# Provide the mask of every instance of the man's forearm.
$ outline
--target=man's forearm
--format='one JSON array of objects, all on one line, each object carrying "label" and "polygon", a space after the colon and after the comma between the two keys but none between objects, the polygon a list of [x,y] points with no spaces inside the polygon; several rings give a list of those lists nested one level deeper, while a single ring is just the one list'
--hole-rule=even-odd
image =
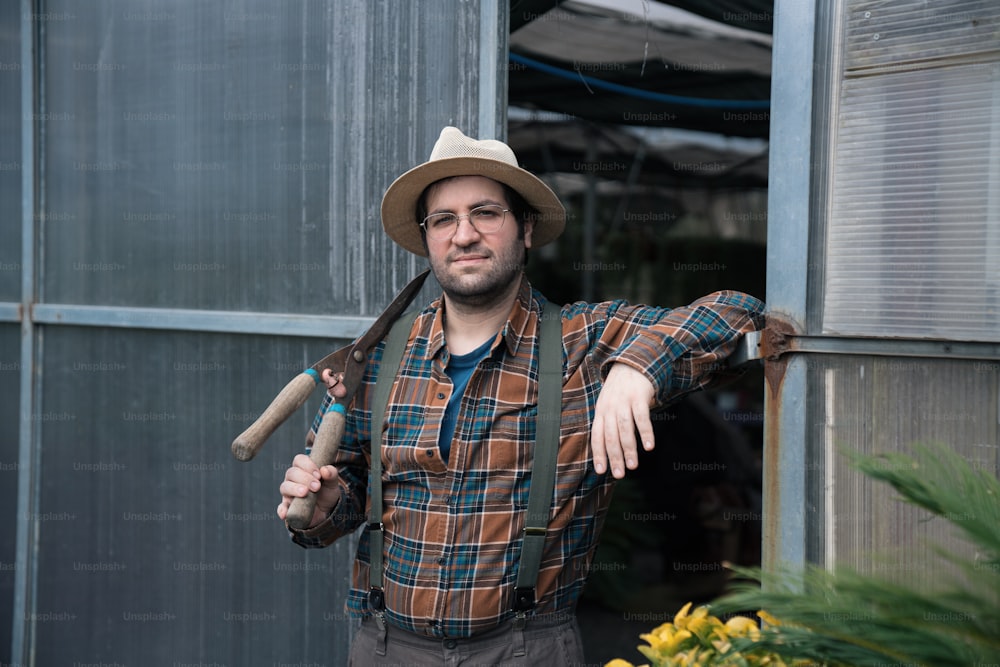
[{"label": "man's forearm", "polygon": [[759,330],[764,325],[764,304],[752,296],[737,292],[717,292],[697,300],[688,306],[671,310],[658,322],[639,331],[629,345],[608,360],[608,364],[619,362],[624,363],[644,373],[653,383],[655,390],[655,402],[660,406],[685,393],[698,389],[710,383],[714,375],[727,368],[726,359],[735,349],[741,337],[749,332]]}]

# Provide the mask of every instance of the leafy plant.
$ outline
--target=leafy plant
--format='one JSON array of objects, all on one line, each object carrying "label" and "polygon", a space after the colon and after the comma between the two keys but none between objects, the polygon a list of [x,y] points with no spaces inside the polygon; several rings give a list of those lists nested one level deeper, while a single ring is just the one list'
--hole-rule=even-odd
[{"label": "leafy plant", "polygon": [[[893,665],[918,665],[940,667],[1000,664],[1000,484],[993,470],[973,466],[945,446],[917,446],[913,456],[898,454],[872,456],[850,455],[855,466],[871,478],[888,483],[907,501],[952,524],[972,547],[973,557],[937,547],[941,565],[952,565],[953,575],[942,574],[936,581],[897,582],[843,568],[830,571],[812,565],[801,571],[765,572],[759,569],[734,568],[745,580],[709,608],[714,613],[725,614],[750,609],[767,609],[769,620],[758,631],[715,638],[728,640],[728,647],[710,641],[715,653],[709,653],[698,633],[700,651],[692,657],[693,637],[678,639],[680,627],[656,629],[651,647],[639,647],[654,665],[718,665],[797,664],[870,667]],[[706,610],[699,615],[701,625],[716,628]],[[751,662],[754,656],[770,657],[774,662]]]}]

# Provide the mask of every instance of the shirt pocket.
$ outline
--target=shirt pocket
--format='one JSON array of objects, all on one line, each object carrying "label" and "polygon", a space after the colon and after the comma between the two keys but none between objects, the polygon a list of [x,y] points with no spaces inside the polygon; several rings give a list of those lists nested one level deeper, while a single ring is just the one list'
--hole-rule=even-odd
[{"label": "shirt pocket", "polygon": [[436,443],[429,441],[421,442],[420,437],[426,416],[423,408],[411,407],[398,409],[394,412],[381,449],[383,472],[386,479],[395,482],[408,482],[422,480],[429,474],[444,474],[447,470],[447,465],[442,459]]},{"label": "shirt pocket", "polygon": [[528,476],[531,468],[531,454],[534,444],[536,406],[496,406],[488,425],[484,422],[479,424],[469,445],[468,467],[465,473],[472,482],[472,486],[482,490],[473,496],[484,510],[522,511],[527,505]]},{"label": "shirt pocket", "polygon": [[519,512],[526,509],[529,487],[527,474],[520,470],[506,470],[502,471],[494,471],[484,480],[481,496],[473,493],[471,497],[479,501],[483,511],[499,511],[506,512],[515,511]]}]

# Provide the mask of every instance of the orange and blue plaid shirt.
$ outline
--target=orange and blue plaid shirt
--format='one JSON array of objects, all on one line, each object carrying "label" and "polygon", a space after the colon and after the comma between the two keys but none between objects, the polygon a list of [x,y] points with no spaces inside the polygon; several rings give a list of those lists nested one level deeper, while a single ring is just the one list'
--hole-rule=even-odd
[{"label": "orange and blue plaid shirt", "polygon": [[[494,628],[510,618],[524,526],[535,435],[539,360],[538,331],[542,297],[524,278],[510,316],[472,376],[461,404],[449,460],[442,461],[437,437],[453,387],[445,371],[449,358],[443,327],[443,303],[439,298],[419,314],[411,329],[407,347],[390,396],[382,448],[385,548],[383,580],[387,621],[393,626],[432,637],[465,637]],[[678,310],[632,305],[620,300],[593,304],[579,303],[562,306],[563,370],[561,432],[551,513],[536,589],[537,614],[572,614],[582,589],[610,501],[614,478],[594,471],[589,436],[598,394],[611,363],[624,363],[642,372],[654,384],[658,407],[726,376],[725,361],[743,334],[763,327],[763,303],[739,292],[717,292]],[[305,547],[324,547],[367,522],[367,485],[370,457],[371,399],[384,343],[375,349],[355,398],[335,464],[340,472],[343,495],[328,520],[307,531],[292,531],[292,540]],[[368,615],[369,540],[362,530],[353,570],[353,583],[345,606],[353,617]],[[306,440],[311,445],[322,414],[321,410]]]}]

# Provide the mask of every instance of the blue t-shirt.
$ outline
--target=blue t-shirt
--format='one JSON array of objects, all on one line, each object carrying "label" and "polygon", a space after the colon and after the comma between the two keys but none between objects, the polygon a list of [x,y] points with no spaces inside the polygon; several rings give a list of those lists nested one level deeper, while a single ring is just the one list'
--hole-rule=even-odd
[{"label": "blue t-shirt", "polygon": [[490,338],[477,348],[469,353],[461,355],[452,354],[445,372],[452,381],[454,388],[446,408],[439,437],[439,447],[443,461],[448,462],[451,443],[454,436],[461,401],[468,383],[473,372],[479,363],[488,353],[494,339]]}]

